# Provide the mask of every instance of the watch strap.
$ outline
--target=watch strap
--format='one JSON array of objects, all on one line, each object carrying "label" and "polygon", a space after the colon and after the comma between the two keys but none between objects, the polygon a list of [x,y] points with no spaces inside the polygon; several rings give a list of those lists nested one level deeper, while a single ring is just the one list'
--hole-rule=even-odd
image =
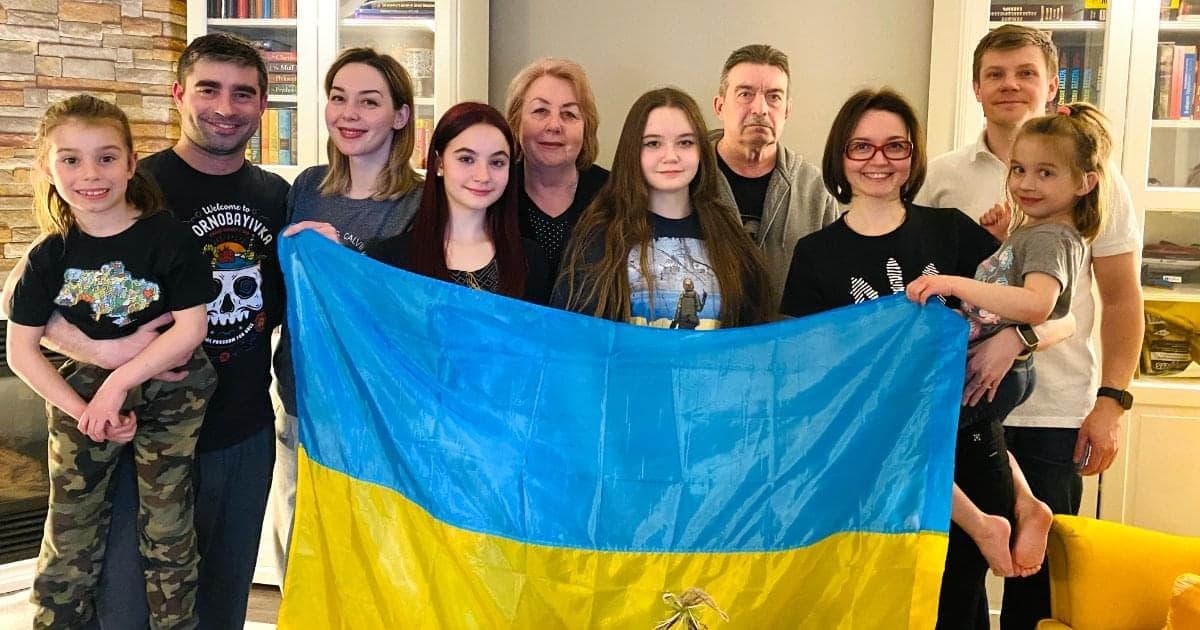
[{"label": "watch strap", "polygon": [[1120,406],[1125,410],[1131,409],[1133,402],[1133,396],[1129,391],[1111,387],[1100,387],[1097,391],[1097,397],[1101,396],[1111,398],[1117,401]]}]

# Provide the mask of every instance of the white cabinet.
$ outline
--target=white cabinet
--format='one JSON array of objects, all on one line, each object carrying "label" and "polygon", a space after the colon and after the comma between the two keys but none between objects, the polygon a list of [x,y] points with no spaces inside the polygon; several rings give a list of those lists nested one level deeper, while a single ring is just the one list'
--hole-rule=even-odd
[{"label": "white cabinet", "polygon": [[[362,15],[362,0],[188,0],[188,39],[208,32],[227,31],[246,37],[263,50],[269,67],[269,108],[258,137],[247,149],[254,161],[290,180],[306,167],[326,161],[325,150],[328,134],[322,118],[325,99],[323,87],[324,72],[344,47],[369,46],[397,58],[413,78],[416,109],[413,122],[419,135],[413,163],[420,168],[425,152],[420,144],[430,136],[437,116],[456,103],[467,100],[488,100],[489,4],[486,0],[432,0],[432,14],[405,16]],[[261,17],[269,11],[273,17]]]},{"label": "white cabinet", "polygon": [[[1200,110],[1183,116],[1185,81],[1172,85],[1175,46],[1185,53],[1200,45],[1200,22],[1171,10],[1161,10],[1161,0],[1067,0],[1049,5],[1062,6],[1063,19],[1021,22],[1050,32],[1060,49],[1062,100],[1089,100],[1101,107],[1114,123],[1115,158],[1131,191],[1148,246],[1164,240],[1179,246],[1200,245]],[[1139,375],[1132,386],[1136,407],[1125,417],[1121,454],[1097,484],[1086,483],[1083,513],[1171,532],[1200,535],[1200,457],[1200,367],[1194,362],[1182,376]],[[983,0],[935,0],[929,103],[929,153],[934,156],[975,141],[984,126],[980,108],[973,95],[971,77],[973,49],[980,37],[1000,23],[989,21],[993,11],[1018,3]],[[1143,268],[1144,297],[1148,306],[1163,305],[1173,308],[1171,338],[1192,335],[1192,348],[1200,348],[1200,271],[1187,271],[1188,262],[1164,260],[1161,264],[1179,273],[1154,273],[1156,267]],[[1105,8],[1104,19],[1081,19],[1096,16],[1089,10]],[[1195,61],[1191,61],[1192,85],[1198,84]],[[1175,348],[1187,357],[1186,340]],[[1154,262],[1154,248],[1141,262]]]}]

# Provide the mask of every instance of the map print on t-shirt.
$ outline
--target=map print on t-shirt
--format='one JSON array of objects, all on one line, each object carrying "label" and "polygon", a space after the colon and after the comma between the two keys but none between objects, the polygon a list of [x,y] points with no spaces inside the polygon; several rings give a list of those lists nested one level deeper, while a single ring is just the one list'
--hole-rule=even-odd
[{"label": "map print on t-shirt", "polygon": [[[1011,246],[1006,243],[996,252],[979,265],[974,278],[984,283],[1004,285],[1008,285],[1008,276],[1013,264],[1013,251]],[[969,325],[969,341],[974,341],[984,336],[989,336],[1006,325],[1000,316],[987,310],[968,303],[964,299],[960,305],[960,309],[967,317]]]},{"label": "map print on t-shirt", "polygon": [[101,266],[99,270],[65,269],[63,276],[63,284],[53,303],[70,308],[82,302],[90,305],[93,320],[98,321],[104,316],[111,318],[114,324],[123,327],[131,322],[131,315],[144,310],[161,297],[160,286],[154,282],[135,278],[125,270],[124,263],[120,261],[112,261]]},{"label": "map print on t-shirt", "polygon": [[697,238],[655,238],[650,245],[650,260],[647,267],[654,280],[653,304],[650,299],[650,292],[641,272],[640,249],[635,247],[629,254],[627,268],[630,282],[631,316],[630,323],[661,328],[694,329],[719,329],[720,297],[718,284],[712,270],[703,241]]},{"label": "map print on t-shirt", "polygon": [[261,218],[261,213],[244,205],[219,203],[202,207],[190,222],[193,232],[204,244],[203,251],[210,258],[213,269],[213,283],[216,297],[206,306],[209,326],[204,346],[213,363],[224,363],[245,350],[252,348],[265,328],[266,316],[262,291],[262,263],[275,237]]}]

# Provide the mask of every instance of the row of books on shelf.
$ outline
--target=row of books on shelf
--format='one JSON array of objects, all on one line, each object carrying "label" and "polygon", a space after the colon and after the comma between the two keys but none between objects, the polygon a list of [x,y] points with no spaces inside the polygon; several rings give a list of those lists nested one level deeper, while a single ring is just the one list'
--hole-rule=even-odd
[{"label": "row of books on shelf", "polygon": [[269,18],[296,18],[297,0],[208,0],[208,14],[210,18],[242,18],[246,19]]},{"label": "row of books on shelf", "polygon": [[1044,21],[1104,21],[1107,17],[1107,0],[1086,0],[1081,8],[1078,2],[1040,3],[993,3],[990,7],[990,20],[1007,22]]},{"label": "row of books on shelf", "polygon": [[1059,48],[1059,79],[1058,104],[1082,101],[1094,103],[1099,93],[1101,75],[1098,57],[1088,54],[1088,50],[1083,46],[1074,46],[1064,45]]},{"label": "row of books on shelf", "polygon": [[426,19],[434,17],[434,0],[364,0],[354,12],[352,17],[359,18],[388,18],[411,19]]},{"label": "row of books on shelf", "polygon": [[265,62],[268,75],[268,95],[297,95],[297,53],[293,51],[259,51]]},{"label": "row of books on shelf", "polygon": [[1200,118],[1197,108],[1197,90],[1198,74],[1196,45],[1183,45],[1172,42],[1160,42],[1158,47],[1156,84],[1153,117],[1160,120],[1172,120]]},{"label": "row of books on shelf", "polygon": [[295,108],[285,107],[269,107],[263,115],[259,129],[251,139],[246,148],[246,158],[255,163],[283,165],[297,165],[296,154],[297,117]]},{"label": "row of books on shelf", "polygon": [[1179,20],[1184,21],[1200,20],[1200,0],[1160,0],[1160,20],[1171,21]]}]

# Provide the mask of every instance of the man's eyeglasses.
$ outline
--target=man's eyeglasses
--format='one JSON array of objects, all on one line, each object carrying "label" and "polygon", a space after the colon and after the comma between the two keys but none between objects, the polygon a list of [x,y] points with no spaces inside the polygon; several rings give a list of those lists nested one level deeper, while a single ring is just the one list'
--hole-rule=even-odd
[{"label": "man's eyeglasses", "polygon": [[912,155],[913,143],[908,141],[892,141],[879,146],[863,141],[852,141],[845,146],[845,157],[854,161],[869,161],[879,152],[883,153],[884,157],[890,160],[900,160],[908,158]]}]

